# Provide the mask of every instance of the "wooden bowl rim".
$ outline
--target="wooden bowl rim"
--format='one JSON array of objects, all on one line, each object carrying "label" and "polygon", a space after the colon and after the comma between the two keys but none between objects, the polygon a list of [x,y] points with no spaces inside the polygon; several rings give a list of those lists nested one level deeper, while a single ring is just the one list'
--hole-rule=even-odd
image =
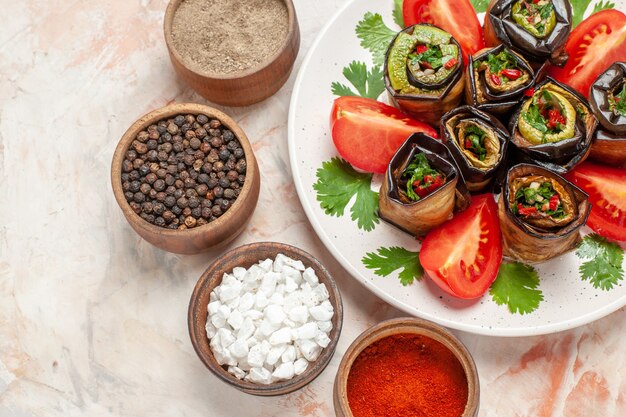
[{"label": "wooden bowl rim", "polygon": [[334,384],[334,391],[336,398],[335,406],[341,407],[341,414],[336,410],[338,416],[353,417],[347,398],[347,381],[354,361],[364,349],[377,341],[395,334],[405,334],[410,333],[423,335],[441,343],[452,352],[462,365],[467,379],[468,387],[468,397],[465,409],[461,417],[474,417],[478,410],[479,404],[480,388],[478,374],[473,358],[463,343],[455,336],[444,328],[430,321],[411,317],[402,317],[384,321],[367,329],[359,335],[347,349],[339,365]]},{"label": "wooden bowl rim", "polygon": [[[114,153],[111,166],[111,179],[113,191],[117,202],[127,219],[143,230],[151,234],[157,234],[166,238],[175,236],[192,239],[198,236],[203,235],[212,230],[218,230],[231,223],[239,220],[240,208],[251,192],[255,177],[259,175],[258,168],[251,145],[245,133],[232,118],[219,110],[208,106],[194,103],[173,103],[150,112],[141,117],[130,126],[119,141]],[[246,179],[239,195],[231,207],[221,216],[213,221],[201,226],[183,230],[170,229],[154,225],[143,219],[131,209],[124,195],[121,178],[122,165],[126,152],[140,131],[161,120],[179,114],[203,114],[211,118],[217,119],[225,126],[234,133],[243,148],[247,166],[246,173]]]},{"label": "wooden bowl rim", "polygon": [[[287,394],[303,387],[314,380],[327,366],[334,355],[341,333],[343,321],[343,307],[341,295],[334,279],[327,269],[312,255],[305,251],[292,245],[276,242],[257,242],[237,247],[221,255],[212,262],[198,280],[191,296],[188,311],[188,329],[192,344],[198,356],[207,368],[221,380],[248,394],[267,396]],[[259,250],[263,254],[260,258],[250,261],[250,266],[268,258],[274,259],[280,252],[286,256],[303,261],[306,267],[312,267],[316,272],[321,283],[325,284],[328,290],[334,297],[336,301],[329,300],[333,305],[336,321],[329,335],[331,342],[322,352],[316,361],[310,363],[304,373],[289,380],[277,382],[266,385],[258,384],[238,379],[226,371],[216,362],[211,353],[206,355],[200,348],[201,341],[208,344],[208,339],[204,325],[197,327],[195,318],[200,311],[206,311],[207,306],[199,304],[200,294],[206,292],[210,293],[216,286],[220,284],[223,276],[216,273],[223,265],[245,253]]]},{"label": "wooden bowl rim", "polygon": [[229,74],[222,74],[199,71],[189,67],[185,62],[174,45],[172,33],[172,28],[174,16],[177,9],[184,0],[170,0],[166,9],[163,26],[166,45],[168,49],[178,62],[189,71],[197,75],[208,79],[228,81],[239,80],[261,72],[265,70],[273,64],[280,56],[286,52],[289,47],[290,41],[295,35],[298,29],[294,5],[292,0],[282,0],[286,5],[288,13],[288,30],[284,42],[276,52],[257,65],[240,72],[236,72]]}]

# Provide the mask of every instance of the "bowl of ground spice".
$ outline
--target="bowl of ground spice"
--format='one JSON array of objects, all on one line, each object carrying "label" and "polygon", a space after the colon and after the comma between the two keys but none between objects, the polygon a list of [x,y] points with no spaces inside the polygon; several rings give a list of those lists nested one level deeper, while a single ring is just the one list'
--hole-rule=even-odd
[{"label": "bowl of ground spice", "polygon": [[234,120],[222,112],[207,106],[189,103],[176,103],[154,111],[138,119],[125,133],[118,144],[113,157],[111,172],[112,187],[116,200],[129,224],[139,235],[152,244],[167,251],[184,254],[200,253],[211,247],[228,243],[243,231],[257,204],[260,187],[260,176],[256,160],[247,137]]},{"label": "bowl of ground spice", "polygon": [[243,106],[256,103],[274,94],[288,79],[299,49],[300,35],[295,9],[291,0],[171,0],[166,11],[164,22],[165,39],[173,66],[183,80],[206,99],[219,104],[231,106]]},{"label": "bowl of ground spice", "polygon": [[474,361],[465,347],[455,336],[436,324],[423,320],[411,318],[401,318],[383,322],[365,331],[350,346],[341,361],[334,385],[334,407],[338,417],[477,417],[479,400],[479,383]]}]

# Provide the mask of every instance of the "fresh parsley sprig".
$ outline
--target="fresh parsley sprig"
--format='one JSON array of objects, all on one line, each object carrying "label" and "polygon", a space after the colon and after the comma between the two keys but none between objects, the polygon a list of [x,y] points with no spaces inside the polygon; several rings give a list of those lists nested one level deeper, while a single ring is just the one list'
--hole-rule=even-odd
[{"label": "fresh parsley sprig", "polygon": [[359,96],[376,100],[385,89],[383,73],[380,67],[376,66],[369,70],[364,62],[356,61],[352,61],[348,66],[343,69],[343,74],[345,77],[356,90],[356,92],[349,87],[338,82],[332,82],[331,89],[333,94],[339,96]]},{"label": "fresh parsley sprig", "polygon": [[403,0],[394,0],[394,7],[393,12],[394,22],[403,29],[405,26],[403,14]]},{"label": "fresh parsley sprig", "polygon": [[532,266],[517,262],[504,262],[501,265],[496,279],[490,288],[489,292],[496,304],[501,305],[506,305],[511,313],[527,314],[536,310],[544,299],[543,294],[538,288],[540,283],[538,273]]},{"label": "fresh parsley sprig", "polygon": [[583,280],[589,280],[596,289],[610,290],[622,280],[624,276],[624,270],[622,266],[624,255],[623,249],[617,244],[597,234],[591,234],[584,237],[582,241],[577,248],[576,253],[579,258],[586,261],[579,266],[579,271]]},{"label": "fresh parsley sprig", "polygon": [[386,52],[391,42],[397,33],[385,25],[381,15],[376,13],[367,12],[357,26],[356,31],[357,37],[361,40],[360,45],[372,53],[373,61],[374,65],[379,66],[383,65]]},{"label": "fresh parsley sprig", "polygon": [[378,193],[371,190],[372,175],[358,172],[347,162],[341,158],[335,157],[329,161],[323,162],[322,167],[316,171],[317,181],[313,186],[317,193],[317,199],[326,214],[339,217],[343,216],[345,209],[355,196],[354,202],[350,208],[352,220],[357,222],[359,228],[368,231],[373,230],[379,221],[378,214]]},{"label": "fresh parsley sprig", "polygon": [[384,277],[388,276],[395,271],[400,269],[399,278],[402,285],[410,285],[416,280],[421,280],[424,272],[419,260],[419,252],[412,252],[400,247],[381,247],[375,252],[368,253],[361,259],[366,268],[372,269],[375,274]]},{"label": "fresh parsley sprig", "polygon": [[[584,15],[590,4],[593,0],[570,0],[572,7],[572,29],[582,22]],[[615,8],[615,4],[610,1],[601,1],[595,5],[592,11],[592,14],[602,10],[611,9]]]},{"label": "fresh parsley sprig", "polygon": [[490,0],[470,0],[470,1],[474,8],[477,14],[478,13],[483,13],[487,11]]}]

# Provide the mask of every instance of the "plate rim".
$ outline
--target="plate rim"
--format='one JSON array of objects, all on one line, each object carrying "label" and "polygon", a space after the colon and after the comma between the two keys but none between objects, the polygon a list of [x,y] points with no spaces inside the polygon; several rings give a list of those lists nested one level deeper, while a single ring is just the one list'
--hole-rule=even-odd
[{"label": "plate rim", "polygon": [[626,293],[619,298],[601,308],[573,319],[537,326],[522,326],[506,328],[476,325],[461,323],[442,318],[409,305],[370,284],[369,280],[362,276],[344,256],[330,239],[327,233],[320,224],[307,196],[307,192],[300,176],[295,143],[296,139],[295,124],[296,110],[300,92],[304,77],[304,73],[323,38],[335,23],[352,4],[360,0],[349,0],[338,9],[320,31],[311,45],[298,69],[290,99],[288,117],[288,147],[290,167],[297,194],[308,220],[315,232],[326,248],[354,280],[358,282],[376,296],[392,306],[412,316],[429,320],[446,327],[468,333],[494,337],[522,337],[552,334],[568,330],[585,325],[614,313],[626,305]]}]

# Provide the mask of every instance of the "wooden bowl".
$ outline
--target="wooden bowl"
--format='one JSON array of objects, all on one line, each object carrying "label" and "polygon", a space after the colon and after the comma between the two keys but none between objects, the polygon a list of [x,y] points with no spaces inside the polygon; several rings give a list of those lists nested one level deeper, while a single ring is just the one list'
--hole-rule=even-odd
[{"label": "wooden bowl", "polygon": [[277,92],[287,80],[291,72],[300,47],[300,32],[297,18],[293,4],[291,0],[284,0],[288,11],[288,32],[284,44],[277,52],[258,65],[246,70],[232,74],[219,74],[197,71],[187,66],[174,46],[172,34],[172,28],[175,12],[183,0],[171,0],[166,11],[164,21],[164,29],[165,39],[171,61],[178,75],[191,87],[209,101],[228,106],[246,106],[262,101]]},{"label": "wooden bowl", "polygon": [[[285,394],[296,390],[306,385],[316,378],[330,362],[336,347],[341,332],[343,316],[342,302],[340,294],[334,280],[326,269],[313,256],[302,250],[289,245],[271,242],[259,242],[250,244],[236,248],[222,255],[211,264],[197,282],[190,300],[188,312],[188,326],[192,344],[201,361],[221,380],[242,391],[249,394],[263,396],[272,396]],[[224,273],[229,273],[237,266],[248,268],[260,261],[269,258],[273,259],[280,253],[303,262],[306,267],[310,267],[314,269],[321,283],[325,284],[329,292],[330,301],[334,309],[334,314],[332,320],[333,327],[329,335],[331,342],[322,352],[317,360],[309,365],[305,372],[287,381],[276,382],[268,385],[258,384],[238,379],[229,373],[214,359],[205,328],[208,314],[207,308],[210,294],[216,286],[220,284]]]},{"label": "wooden bowl", "polygon": [[460,362],[465,372],[468,383],[468,399],[464,413],[459,417],[474,417],[478,416],[479,400],[479,385],[478,374],[473,360],[466,348],[457,338],[442,327],[428,321],[415,318],[399,318],[382,322],[370,328],[361,334],[350,346],[344,355],[335,378],[333,399],[335,412],[337,417],[353,417],[349,404],[347,394],[347,381],[352,365],[357,357],[366,347],[379,340],[397,334],[416,334],[428,337],[439,342],[449,349]]},{"label": "wooden bowl", "polygon": [[[139,235],[152,244],[166,251],[183,254],[195,254],[205,251],[214,246],[226,244],[231,241],[243,231],[257,204],[260,187],[260,175],[257,163],[250,144],[245,134],[240,128],[235,121],[225,114],[211,107],[190,103],[176,103],[153,111],[137,120],[124,134],[118,144],[114,154],[111,169],[111,178],[113,191],[117,202],[130,225]],[[172,230],[154,225],[144,220],[131,209],[124,195],[121,178],[122,164],[127,150],[139,132],[162,119],[174,116],[180,114],[203,114],[211,118],[220,120],[223,125],[233,132],[243,148],[247,165],[246,178],[240,194],[231,207],[219,218],[205,225],[185,230]]]}]

